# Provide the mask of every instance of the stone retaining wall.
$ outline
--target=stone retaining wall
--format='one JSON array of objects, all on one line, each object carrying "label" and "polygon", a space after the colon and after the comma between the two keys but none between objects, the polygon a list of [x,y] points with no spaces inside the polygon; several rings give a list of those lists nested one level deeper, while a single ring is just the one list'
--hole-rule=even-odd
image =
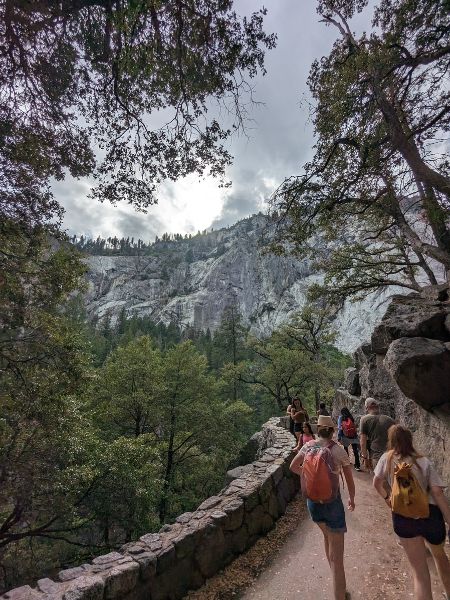
[{"label": "stone retaining wall", "polygon": [[12,590],[0,597],[4,600],[173,600],[182,598],[188,590],[197,588],[272,528],[298,490],[298,479],[289,472],[289,464],[293,457],[294,438],[285,428],[285,420],[273,417],[261,428],[264,442],[257,460],[247,466],[246,472],[233,479],[219,494],[204,501],[195,512],[180,515],[172,525],[166,525],[157,533],[146,534],[137,541],[126,545],[119,551],[95,558],[92,563],[59,572],[58,581],[40,579],[35,589],[25,586]]}]

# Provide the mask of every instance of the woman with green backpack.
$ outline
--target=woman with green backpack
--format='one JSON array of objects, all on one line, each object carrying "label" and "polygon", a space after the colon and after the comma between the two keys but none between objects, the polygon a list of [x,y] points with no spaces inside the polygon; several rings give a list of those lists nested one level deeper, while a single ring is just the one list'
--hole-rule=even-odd
[{"label": "woman with green backpack", "polygon": [[[450,526],[450,508],[443,492],[445,485],[428,459],[417,452],[413,445],[411,431],[400,425],[392,425],[388,432],[388,451],[382,455],[375,469],[373,484],[377,491],[392,511],[393,528],[400,540],[411,566],[413,572],[415,600],[428,600],[432,599],[431,580],[427,560],[426,544],[431,552],[448,599],[450,600],[450,564],[444,548],[446,535],[445,520]],[[386,492],[386,482],[392,492]]]}]

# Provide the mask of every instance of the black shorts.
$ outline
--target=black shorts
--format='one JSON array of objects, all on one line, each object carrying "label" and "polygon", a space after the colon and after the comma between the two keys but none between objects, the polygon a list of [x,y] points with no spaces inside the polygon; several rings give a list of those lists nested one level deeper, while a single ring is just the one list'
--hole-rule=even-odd
[{"label": "black shorts", "polygon": [[394,532],[401,538],[413,538],[421,535],[427,542],[433,545],[441,545],[445,540],[446,534],[446,530],[443,516],[438,506],[429,504],[430,514],[428,518],[421,518],[417,519],[405,517],[392,512],[392,516]]},{"label": "black shorts", "polygon": [[294,432],[302,432],[303,430],[303,423],[295,423],[294,421]]}]

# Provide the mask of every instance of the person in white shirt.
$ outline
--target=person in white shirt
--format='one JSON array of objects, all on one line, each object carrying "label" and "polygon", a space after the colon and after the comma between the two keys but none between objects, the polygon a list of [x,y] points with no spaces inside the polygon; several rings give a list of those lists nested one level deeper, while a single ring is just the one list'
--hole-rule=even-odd
[{"label": "person in white shirt", "polygon": [[445,486],[429,459],[419,454],[413,446],[411,431],[400,425],[392,425],[388,433],[388,451],[381,456],[375,469],[373,483],[374,487],[391,509],[391,495],[385,486],[392,487],[392,480],[395,466],[401,462],[411,464],[411,471],[424,492],[428,493],[429,517],[425,518],[416,518],[408,517],[392,512],[392,518],[394,531],[398,536],[412,568],[416,600],[430,600],[432,596],[430,573],[428,568],[426,546],[430,549],[448,599],[450,600],[450,565],[444,547],[446,535],[445,521],[450,526],[450,508],[443,492]]},{"label": "person in white shirt", "polygon": [[[293,472],[300,474],[305,470],[308,460],[306,455],[310,452],[322,453],[326,451],[327,456],[330,460],[328,472],[337,484],[332,501],[313,501],[306,493],[308,509],[312,519],[321,530],[324,538],[325,553],[331,569],[333,581],[334,595],[335,600],[345,600],[351,597],[346,590],[346,581],[343,558],[344,554],[344,535],[347,531],[345,513],[339,487],[339,475],[342,470],[346,480],[349,497],[348,504],[348,510],[353,511],[355,507],[355,486],[353,478],[351,462],[345,450],[332,439],[335,429],[331,416],[321,415],[318,417],[317,430],[318,439],[307,442],[300,450],[291,463],[290,467]],[[313,478],[314,482],[323,480]]]}]

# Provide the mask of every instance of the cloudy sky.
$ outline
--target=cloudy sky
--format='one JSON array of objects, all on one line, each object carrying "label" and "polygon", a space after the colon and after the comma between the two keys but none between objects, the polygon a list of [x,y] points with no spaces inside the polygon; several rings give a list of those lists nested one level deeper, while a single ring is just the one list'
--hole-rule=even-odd
[{"label": "cloudy sky", "polygon": [[[313,139],[309,111],[309,98],[306,82],[310,66],[313,60],[327,54],[336,36],[336,31],[319,22],[315,0],[265,0],[264,5],[268,10],[264,30],[278,34],[277,48],[266,55],[267,76],[254,80],[256,100],[264,103],[252,110],[252,121],[247,137],[234,137],[229,148],[235,160],[227,175],[233,186],[228,189],[219,188],[217,181],[211,178],[200,180],[194,176],[162,186],[158,205],[150,207],[147,214],[138,213],[126,205],[113,206],[97,203],[87,198],[90,187],[90,180],[74,180],[69,178],[54,185],[54,194],[66,210],[64,225],[68,232],[87,235],[93,237],[115,235],[140,237],[147,241],[164,232],[179,233],[194,233],[198,230],[227,226],[250,214],[266,209],[265,201],[280,182],[286,177],[299,172],[303,163],[311,157]],[[239,14],[249,14],[263,5],[263,0],[238,0],[234,3]],[[358,16],[352,27],[358,31],[369,28],[370,11]]]}]

